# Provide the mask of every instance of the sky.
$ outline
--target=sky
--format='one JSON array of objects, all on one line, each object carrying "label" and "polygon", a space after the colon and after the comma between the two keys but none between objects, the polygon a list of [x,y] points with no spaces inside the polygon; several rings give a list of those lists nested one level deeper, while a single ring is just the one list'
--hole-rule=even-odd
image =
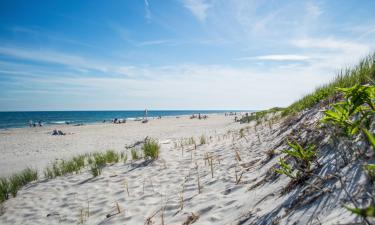
[{"label": "sky", "polygon": [[332,80],[341,69],[355,65],[361,59],[375,50],[375,0],[329,0],[325,1],[279,0],[115,0],[108,1],[90,0],[73,0],[0,0],[0,111],[63,110],[117,110],[156,109],[264,109],[276,106],[286,106],[323,84]]}]

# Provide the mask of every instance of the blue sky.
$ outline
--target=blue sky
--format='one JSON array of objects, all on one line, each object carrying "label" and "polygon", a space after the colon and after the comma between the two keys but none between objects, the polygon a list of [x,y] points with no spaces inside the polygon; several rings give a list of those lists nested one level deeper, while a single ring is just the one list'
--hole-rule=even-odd
[{"label": "blue sky", "polygon": [[85,1],[65,0],[58,1],[44,0],[36,1],[0,0],[0,111],[25,110],[45,110],[156,109],[262,109],[275,106],[285,106],[322,84],[331,80],[341,68],[353,65],[362,57],[374,51],[375,29],[375,1],[333,0],[322,1],[278,0],[116,0],[109,1],[89,0]]}]

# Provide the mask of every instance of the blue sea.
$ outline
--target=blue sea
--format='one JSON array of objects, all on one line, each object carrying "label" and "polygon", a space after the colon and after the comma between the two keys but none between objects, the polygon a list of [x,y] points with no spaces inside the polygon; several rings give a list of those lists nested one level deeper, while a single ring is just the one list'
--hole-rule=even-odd
[{"label": "blue sea", "polygon": [[[110,121],[116,118],[123,119],[133,120],[137,118],[142,118],[145,112],[143,111],[41,111],[19,112],[0,112],[0,129],[8,128],[23,127],[29,126],[29,121],[33,121],[35,124],[41,121],[43,125],[60,124],[82,124],[106,121]],[[201,113],[202,114],[210,114],[230,112],[238,112],[238,110],[169,110],[148,110],[148,117],[157,117],[189,115]]]}]

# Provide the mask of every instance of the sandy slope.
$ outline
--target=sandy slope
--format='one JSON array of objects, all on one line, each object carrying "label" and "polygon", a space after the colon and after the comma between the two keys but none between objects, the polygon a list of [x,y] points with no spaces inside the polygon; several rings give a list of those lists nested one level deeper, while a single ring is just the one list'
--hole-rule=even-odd
[{"label": "sandy slope", "polygon": [[[194,224],[263,224],[345,224],[358,220],[340,205],[348,199],[338,181],[331,178],[325,178],[323,183],[316,179],[310,180],[319,190],[307,185],[299,186],[286,193],[281,193],[291,180],[285,176],[276,176],[271,169],[276,163],[281,154],[269,158],[266,153],[269,149],[281,149],[285,146],[283,141],[288,137],[292,137],[298,131],[300,137],[314,137],[325,147],[326,140],[317,134],[309,133],[309,127],[314,127],[321,114],[316,110],[305,114],[285,127],[285,120],[272,123],[266,122],[256,126],[252,123],[248,124],[234,124],[228,119],[218,117],[204,122],[200,121],[179,120],[186,130],[181,132],[178,127],[158,136],[161,144],[161,154],[159,159],[153,162],[138,161],[116,164],[105,168],[102,175],[95,178],[87,171],[77,174],[31,184],[21,190],[16,198],[9,199],[4,205],[4,213],[0,218],[0,224],[78,224],[82,222],[86,224],[162,224],[162,217],[165,224],[183,224],[191,218],[192,213],[198,217]],[[355,193],[360,191],[366,180],[359,172],[359,164],[352,164],[344,167],[341,172],[347,174],[349,192]],[[195,150],[193,145],[181,147],[177,146],[182,135],[189,137],[194,134],[195,138],[202,133],[212,137],[208,144],[201,145]],[[319,173],[322,177],[329,172],[334,158],[329,148],[322,149],[321,162],[326,161]],[[205,157],[208,155],[213,157],[213,175]],[[245,128],[245,137],[241,138],[239,134],[239,128]],[[202,188],[200,194],[198,188],[198,176]],[[125,191],[127,182],[129,194]],[[117,204],[121,210],[117,214]],[[180,206],[183,195],[183,208]],[[190,125],[190,134],[186,129]],[[211,122],[211,128],[207,127]]]}]

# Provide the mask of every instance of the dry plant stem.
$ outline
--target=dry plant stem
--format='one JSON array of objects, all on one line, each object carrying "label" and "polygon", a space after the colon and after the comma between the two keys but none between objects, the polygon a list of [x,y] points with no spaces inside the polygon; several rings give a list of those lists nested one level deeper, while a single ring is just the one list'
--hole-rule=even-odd
[{"label": "dry plant stem", "polygon": [[121,212],[120,206],[119,205],[117,201],[116,202],[116,207],[118,212],[116,213],[120,214]]},{"label": "dry plant stem", "polygon": [[90,215],[90,210],[89,201],[87,201],[87,216],[89,219]]},{"label": "dry plant stem", "polygon": [[165,225],[164,220],[164,207],[161,212],[161,225]]},{"label": "dry plant stem", "polygon": [[199,174],[199,168],[197,164],[197,180],[198,190],[198,194],[202,193],[201,192],[201,188]]},{"label": "dry plant stem", "polygon": [[125,183],[124,182],[127,193],[128,197],[130,196],[128,187],[128,183],[126,180]]},{"label": "dry plant stem", "polygon": [[213,162],[212,155],[209,160],[210,160],[210,164],[212,179],[214,177],[213,170]]},{"label": "dry plant stem", "polygon": [[236,184],[238,180],[237,171],[237,167],[234,168],[235,172],[235,178]]},{"label": "dry plant stem", "polygon": [[236,159],[237,161],[241,161],[241,158],[238,151],[236,150],[235,149]]}]

